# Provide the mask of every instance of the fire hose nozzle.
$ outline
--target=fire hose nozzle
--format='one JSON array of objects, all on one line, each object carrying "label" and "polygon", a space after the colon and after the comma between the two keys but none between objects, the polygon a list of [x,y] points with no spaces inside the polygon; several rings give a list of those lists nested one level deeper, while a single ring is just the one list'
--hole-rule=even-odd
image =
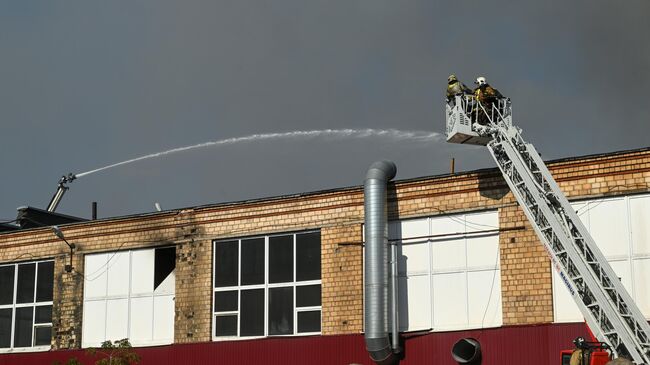
[{"label": "fire hose nozzle", "polygon": [[63,175],[59,181],[59,184],[63,184],[71,182],[76,179],[76,175],[72,173],[67,174],[69,175]]}]

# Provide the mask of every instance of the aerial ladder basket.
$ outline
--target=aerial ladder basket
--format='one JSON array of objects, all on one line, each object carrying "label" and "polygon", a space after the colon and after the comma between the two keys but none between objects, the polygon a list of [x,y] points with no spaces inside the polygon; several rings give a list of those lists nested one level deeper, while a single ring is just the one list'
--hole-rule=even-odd
[{"label": "aerial ladder basket", "polygon": [[589,327],[599,341],[607,343],[616,355],[629,357],[637,364],[650,365],[650,325],[630,296],[555,181],[533,145],[524,141],[519,128],[513,126],[510,99],[498,99],[486,106],[469,95],[457,95],[446,104],[447,142],[486,145],[507,183],[550,257],[552,267],[558,272],[561,279],[579,308]]}]

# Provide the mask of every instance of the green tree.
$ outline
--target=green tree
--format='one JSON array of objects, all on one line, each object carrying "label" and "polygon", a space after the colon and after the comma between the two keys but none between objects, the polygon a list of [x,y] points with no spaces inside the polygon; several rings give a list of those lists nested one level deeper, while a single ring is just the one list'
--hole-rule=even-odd
[{"label": "green tree", "polygon": [[129,365],[138,364],[140,361],[140,357],[133,349],[129,341],[125,338],[114,342],[108,341],[103,342],[100,348],[88,348],[87,353],[93,356],[103,356],[103,358],[96,361],[94,365]]},{"label": "green tree", "polygon": [[[112,342],[106,341],[102,343],[100,348],[91,348],[87,349],[87,354],[94,357],[102,357],[93,363],[96,365],[134,365],[140,363],[140,357],[133,349],[127,338]],[[63,365],[85,365],[74,357],[67,360]],[[53,365],[62,365],[57,360]]]}]

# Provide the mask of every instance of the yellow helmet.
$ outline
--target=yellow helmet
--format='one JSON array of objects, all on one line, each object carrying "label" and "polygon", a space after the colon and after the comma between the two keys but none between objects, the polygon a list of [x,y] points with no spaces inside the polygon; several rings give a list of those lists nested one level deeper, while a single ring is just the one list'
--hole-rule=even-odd
[{"label": "yellow helmet", "polygon": [[457,77],[453,74],[451,74],[450,76],[449,74],[448,81],[449,83],[453,82],[458,81]]}]

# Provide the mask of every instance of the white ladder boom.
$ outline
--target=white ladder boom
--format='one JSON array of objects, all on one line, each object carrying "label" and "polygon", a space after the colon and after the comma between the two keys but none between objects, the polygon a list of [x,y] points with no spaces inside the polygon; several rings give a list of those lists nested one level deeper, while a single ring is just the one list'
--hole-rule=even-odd
[{"label": "white ladder boom", "polygon": [[[470,97],[460,95],[455,97],[453,106],[447,105],[447,141],[454,143],[486,144],[510,188],[547,251],[552,263],[581,311],[589,327],[599,341],[607,342],[618,356],[629,356],[635,363],[650,365],[650,326],[630,296],[553,178],[534,146],[522,139],[520,130],[512,125],[510,100],[497,100],[493,106],[483,105]],[[469,124],[469,129],[454,122],[465,120],[477,120],[472,114],[484,113],[485,125]],[[466,110],[473,110],[469,116]]]}]

